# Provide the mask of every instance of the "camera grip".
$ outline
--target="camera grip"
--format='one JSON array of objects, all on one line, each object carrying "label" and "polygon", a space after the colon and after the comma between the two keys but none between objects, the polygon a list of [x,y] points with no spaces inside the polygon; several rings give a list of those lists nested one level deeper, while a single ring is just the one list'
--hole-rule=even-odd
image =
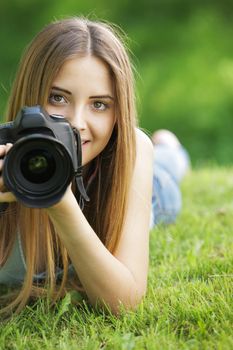
[{"label": "camera grip", "polygon": [[13,124],[13,122],[7,122],[9,123],[1,124],[0,127],[0,145],[2,145],[8,143],[13,143],[12,137],[11,135],[11,131]]}]

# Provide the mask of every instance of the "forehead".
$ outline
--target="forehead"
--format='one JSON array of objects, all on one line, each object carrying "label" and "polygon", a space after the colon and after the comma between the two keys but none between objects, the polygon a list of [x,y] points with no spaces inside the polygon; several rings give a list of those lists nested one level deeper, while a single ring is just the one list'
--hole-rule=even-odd
[{"label": "forehead", "polygon": [[63,83],[71,86],[75,84],[76,85],[92,85],[97,87],[99,86],[105,89],[112,91],[113,89],[113,81],[110,69],[106,63],[102,60],[94,56],[89,56],[82,57],[76,57],[68,60],[64,62],[53,82],[53,84]]}]

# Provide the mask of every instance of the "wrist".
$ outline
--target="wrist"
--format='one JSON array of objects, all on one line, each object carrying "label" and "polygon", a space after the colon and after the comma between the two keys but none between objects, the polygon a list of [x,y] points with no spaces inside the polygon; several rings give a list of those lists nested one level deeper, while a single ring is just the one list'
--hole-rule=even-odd
[{"label": "wrist", "polygon": [[78,205],[75,197],[72,191],[71,186],[69,186],[66,191],[62,198],[61,198],[59,202],[58,202],[52,206],[45,209],[49,212],[47,213],[53,213],[60,212],[65,213],[66,211],[70,211],[73,206],[74,208],[74,205]]}]

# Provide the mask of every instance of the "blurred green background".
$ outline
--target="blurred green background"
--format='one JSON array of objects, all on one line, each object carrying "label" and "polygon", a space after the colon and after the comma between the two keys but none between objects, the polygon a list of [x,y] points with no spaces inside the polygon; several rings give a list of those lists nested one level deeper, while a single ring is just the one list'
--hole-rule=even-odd
[{"label": "blurred green background", "polygon": [[0,64],[0,115],[3,117],[7,99],[21,53],[26,45],[43,26],[55,18],[59,19],[69,15],[87,15],[111,21],[119,25],[129,36],[129,46],[133,53],[133,60],[138,72],[137,80],[139,119],[140,126],[150,133],[159,128],[167,128],[175,132],[189,151],[194,165],[201,166],[206,163],[229,164],[233,162],[232,138],[233,122],[233,0],[119,0],[112,2],[108,0],[49,0],[1,0],[0,9],[0,41],[1,45]]}]

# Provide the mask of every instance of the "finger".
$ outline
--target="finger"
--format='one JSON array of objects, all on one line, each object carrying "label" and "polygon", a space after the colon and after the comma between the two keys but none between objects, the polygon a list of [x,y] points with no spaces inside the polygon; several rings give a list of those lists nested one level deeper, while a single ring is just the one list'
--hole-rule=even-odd
[{"label": "finger", "polygon": [[6,152],[7,154],[12,147],[14,145],[11,143],[7,143],[6,146]]},{"label": "finger", "polygon": [[5,156],[6,150],[6,145],[0,145],[0,158],[3,158]]},{"label": "finger", "polygon": [[0,145],[0,158],[3,158],[8,151],[10,150],[13,145],[12,143],[8,143],[5,145]]},{"label": "finger", "polygon": [[0,202],[15,202],[16,200],[15,195],[14,197],[13,193],[9,192],[0,192]]},{"label": "finger", "polygon": [[0,176],[2,171],[4,159],[5,156],[9,151],[12,147],[13,145],[12,143],[8,143],[5,145],[0,145]]}]

